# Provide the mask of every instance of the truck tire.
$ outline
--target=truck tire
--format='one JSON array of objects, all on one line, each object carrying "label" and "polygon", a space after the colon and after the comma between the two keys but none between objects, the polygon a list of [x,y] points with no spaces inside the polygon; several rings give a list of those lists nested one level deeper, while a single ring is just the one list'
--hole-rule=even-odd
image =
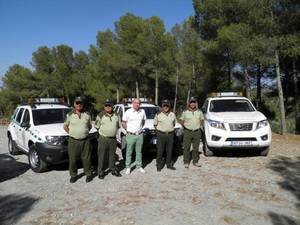
[{"label": "truck tire", "polygon": [[37,152],[35,145],[34,144],[30,146],[29,150],[28,159],[30,167],[34,172],[38,173],[45,172],[47,169],[47,163],[41,159]]},{"label": "truck tire", "polygon": [[263,148],[260,152],[260,156],[267,156],[269,152],[269,149],[271,148],[267,147],[265,148]]},{"label": "truck tire", "polygon": [[214,154],[214,153],[207,144],[207,143],[204,139],[204,146],[203,144],[204,150],[205,157],[206,156],[213,156]]},{"label": "truck tire", "polygon": [[11,155],[18,155],[20,153],[16,145],[15,141],[12,140],[11,136],[9,136],[8,139],[8,150]]}]

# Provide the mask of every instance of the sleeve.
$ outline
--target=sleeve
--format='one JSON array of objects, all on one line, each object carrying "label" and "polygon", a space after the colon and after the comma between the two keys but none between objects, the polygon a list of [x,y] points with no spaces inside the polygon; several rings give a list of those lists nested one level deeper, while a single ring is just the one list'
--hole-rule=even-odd
[{"label": "sleeve", "polygon": [[70,122],[70,115],[69,112],[66,116],[64,123],[64,125],[69,126]]},{"label": "sleeve", "polygon": [[204,120],[204,116],[201,110],[200,113],[200,120],[203,121]]},{"label": "sleeve", "polygon": [[97,115],[95,123],[95,128],[98,129],[100,128],[101,119],[99,115]]},{"label": "sleeve", "polygon": [[157,126],[158,124],[158,114],[156,114],[154,118],[154,126]]},{"label": "sleeve", "polygon": [[92,127],[92,123],[91,116],[89,114],[88,121],[88,126],[90,130]]},{"label": "sleeve", "polygon": [[122,120],[126,122],[128,121],[128,117],[129,111],[128,109],[127,112],[126,110],[123,116]]},{"label": "sleeve", "polygon": [[143,119],[145,122],[147,118],[146,115],[145,111],[143,109]]},{"label": "sleeve", "polygon": [[184,121],[185,119],[185,112],[183,111],[179,119]]},{"label": "sleeve", "polygon": [[178,121],[177,120],[175,113],[173,113],[174,117],[174,122],[173,120],[174,127]]}]

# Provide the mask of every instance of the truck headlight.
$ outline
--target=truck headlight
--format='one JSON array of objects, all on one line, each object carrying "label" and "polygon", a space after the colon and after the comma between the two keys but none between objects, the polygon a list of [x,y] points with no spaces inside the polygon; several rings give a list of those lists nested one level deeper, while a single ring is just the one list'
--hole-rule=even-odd
[{"label": "truck headlight", "polygon": [[269,125],[268,121],[267,120],[263,120],[257,123],[257,128],[256,129],[262,128]]},{"label": "truck headlight", "polygon": [[221,129],[225,130],[225,128],[224,123],[217,121],[212,120],[208,120],[209,125],[212,127]]},{"label": "truck headlight", "polygon": [[53,145],[63,145],[66,141],[66,137],[64,136],[46,136],[46,140],[48,144]]}]

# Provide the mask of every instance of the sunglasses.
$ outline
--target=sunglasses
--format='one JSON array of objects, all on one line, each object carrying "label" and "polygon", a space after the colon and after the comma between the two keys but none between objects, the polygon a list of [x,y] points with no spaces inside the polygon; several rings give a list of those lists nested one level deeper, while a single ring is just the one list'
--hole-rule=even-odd
[{"label": "sunglasses", "polygon": [[76,105],[82,105],[82,102],[75,102]]},{"label": "sunglasses", "polygon": [[196,101],[190,101],[190,103],[196,103]]},{"label": "sunglasses", "polygon": [[113,106],[109,104],[105,104],[105,107],[111,107]]},{"label": "sunglasses", "polygon": [[163,107],[169,107],[169,105],[163,105]]}]

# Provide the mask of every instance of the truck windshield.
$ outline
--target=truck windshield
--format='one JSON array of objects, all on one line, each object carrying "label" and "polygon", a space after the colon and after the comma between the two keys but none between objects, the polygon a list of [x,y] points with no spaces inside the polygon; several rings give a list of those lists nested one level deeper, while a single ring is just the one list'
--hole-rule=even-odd
[{"label": "truck windshield", "polygon": [[210,106],[210,112],[251,112],[256,110],[252,107],[252,106],[249,101],[242,99],[229,99],[225,100],[212,100]]},{"label": "truck windshield", "polygon": [[[159,110],[159,107],[140,107],[141,110],[142,108],[145,112],[147,119],[154,119],[154,118],[156,114]],[[130,108],[131,107],[125,107],[125,111]]]},{"label": "truck windshield", "polygon": [[48,124],[63,123],[67,113],[72,109],[63,108],[59,108],[57,109],[38,109],[32,110],[33,120],[34,125],[43,125]]}]

